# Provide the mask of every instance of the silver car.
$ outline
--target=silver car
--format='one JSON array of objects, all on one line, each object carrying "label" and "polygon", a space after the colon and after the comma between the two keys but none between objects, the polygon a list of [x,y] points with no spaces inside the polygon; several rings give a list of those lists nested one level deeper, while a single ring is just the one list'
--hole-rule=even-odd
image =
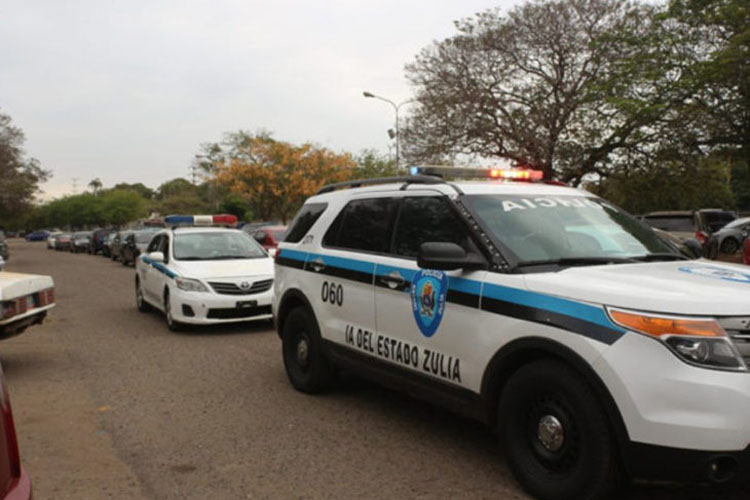
[{"label": "silver car", "polygon": [[750,229],[750,217],[744,217],[732,221],[712,235],[712,240],[716,241],[716,247],[723,253],[730,254],[734,253],[740,249],[742,243]]}]

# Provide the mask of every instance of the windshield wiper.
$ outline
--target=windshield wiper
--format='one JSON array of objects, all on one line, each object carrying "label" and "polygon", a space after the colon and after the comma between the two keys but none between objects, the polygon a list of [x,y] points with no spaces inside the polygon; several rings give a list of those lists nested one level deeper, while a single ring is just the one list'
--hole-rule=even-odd
[{"label": "windshield wiper", "polygon": [[547,265],[572,266],[582,266],[608,264],[633,263],[638,261],[632,258],[599,256],[597,257],[568,257],[555,259],[528,261],[518,263],[516,267],[525,267]]},{"label": "windshield wiper", "polygon": [[653,253],[640,256],[635,256],[631,258],[638,261],[646,262],[657,261],[682,260],[690,260],[688,257],[678,254],[664,252],[662,253]]}]

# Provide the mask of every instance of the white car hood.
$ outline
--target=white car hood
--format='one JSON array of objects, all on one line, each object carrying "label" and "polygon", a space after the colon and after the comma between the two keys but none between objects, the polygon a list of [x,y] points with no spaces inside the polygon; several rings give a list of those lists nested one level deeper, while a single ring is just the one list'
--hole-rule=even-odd
[{"label": "white car hood", "polygon": [[25,296],[54,286],[53,280],[50,276],[26,274],[6,272],[0,272],[0,301],[3,301]]},{"label": "white car hood", "polygon": [[179,275],[187,278],[208,279],[232,278],[260,276],[273,276],[274,272],[273,260],[268,256],[263,258],[208,261],[190,261],[176,262],[171,268]]},{"label": "white car hood", "polygon": [[526,286],[531,290],[542,293],[586,302],[654,312],[695,315],[737,315],[750,316],[750,268],[740,265],[702,260],[627,264],[621,264],[566,268],[561,271],[525,275]]}]

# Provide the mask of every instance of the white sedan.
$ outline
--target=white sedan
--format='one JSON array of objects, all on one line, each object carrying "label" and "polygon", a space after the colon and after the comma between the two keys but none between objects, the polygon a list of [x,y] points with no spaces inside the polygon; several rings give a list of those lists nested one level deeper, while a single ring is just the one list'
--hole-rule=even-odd
[{"label": "white sedan", "polygon": [[143,312],[156,308],[164,313],[168,327],[172,330],[179,330],[186,324],[212,324],[273,319],[271,305],[272,301],[274,273],[273,260],[263,248],[249,236],[239,230],[215,227],[177,227],[161,231],[154,236],[145,252],[138,257],[136,264],[135,289],[137,308]]}]

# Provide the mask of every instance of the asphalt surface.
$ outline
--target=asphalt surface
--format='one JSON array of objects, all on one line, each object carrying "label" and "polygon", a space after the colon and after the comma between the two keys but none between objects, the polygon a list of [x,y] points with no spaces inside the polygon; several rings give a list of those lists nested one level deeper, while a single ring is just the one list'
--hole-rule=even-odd
[{"label": "asphalt surface", "polygon": [[[513,479],[492,433],[481,425],[393,392],[348,377],[335,392],[324,396],[307,396],[294,391],[285,377],[277,334],[266,324],[200,328],[177,334],[169,331],[160,313],[139,314],[134,304],[133,270],[104,258],[49,251],[43,243],[12,242],[8,270],[52,275],[55,281],[57,307],[51,311],[46,322],[0,344],[0,356],[10,391],[23,462],[31,475],[36,499],[97,499],[412,498],[527,498]],[[720,490],[704,487],[645,485],[629,488],[618,499],[750,499],[750,489]]]}]

